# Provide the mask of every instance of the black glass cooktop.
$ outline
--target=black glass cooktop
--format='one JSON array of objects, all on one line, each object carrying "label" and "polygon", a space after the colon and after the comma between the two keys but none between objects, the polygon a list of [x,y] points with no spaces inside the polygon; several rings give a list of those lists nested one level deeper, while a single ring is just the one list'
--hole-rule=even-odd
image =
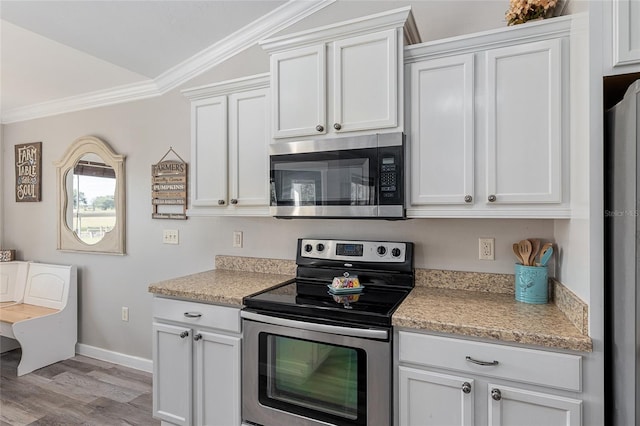
[{"label": "black glass cooktop", "polygon": [[329,322],[335,323],[345,321],[352,323],[391,326],[391,315],[409,293],[412,288],[395,288],[363,284],[365,288],[358,294],[331,294],[327,286],[331,281],[305,281],[298,278],[244,298],[243,303],[249,310],[253,309],[265,313],[271,312],[280,316],[287,316],[304,319],[306,321]]}]

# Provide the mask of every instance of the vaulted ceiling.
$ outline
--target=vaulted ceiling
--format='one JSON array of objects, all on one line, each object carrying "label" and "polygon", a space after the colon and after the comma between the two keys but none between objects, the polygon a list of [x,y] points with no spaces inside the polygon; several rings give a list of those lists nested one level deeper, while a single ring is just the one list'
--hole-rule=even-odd
[{"label": "vaulted ceiling", "polygon": [[56,1],[0,0],[0,110],[2,122],[7,123],[100,105],[159,95],[178,86],[265,38],[278,34],[292,32],[410,5],[423,40],[432,40],[505,26],[504,12],[508,5],[508,0],[431,0],[409,1],[315,0],[232,0],[178,1],[164,0]]}]

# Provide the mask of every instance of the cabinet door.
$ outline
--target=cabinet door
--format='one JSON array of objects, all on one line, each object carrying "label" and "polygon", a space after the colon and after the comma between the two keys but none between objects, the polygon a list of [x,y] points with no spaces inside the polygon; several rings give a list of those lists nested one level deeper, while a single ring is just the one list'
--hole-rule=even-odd
[{"label": "cabinet door", "polygon": [[412,206],[435,204],[462,204],[473,202],[474,191],[474,54],[469,54],[414,63],[410,65],[411,93],[407,95],[411,98],[410,158],[411,163],[410,194]]},{"label": "cabinet door", "polygon": [[614,52],[613,65],[635,64],[640,63],[640,3],[636,0],[613,0],[613,24]]},{"label": "cabinet door", "polygon": [[187,327],[170,325],[159,323],[153,323],[153,415],[157,418],[178,425],[191,425],[192,402],[192,350],[193,346],[191,330]]},{"label": "cabinet door", "polygon": [[487,106],[486,110],[487,128],[487,200],[490,204],[511,203],[561,203],[562,109],[562,98],[561,39],[554,39],[486,51],[487,79]]},{"label": "cabinet door", "polygon": [[273,137],[278,138],[324,134],[326,130],[326,85],[325,44],[278,53],[271,55],[271,61],[273,104]]},{"label": "cabinet door", "polygon": [[239,207],[246,206],[268,206],[269,185],[268,144],[270,143],[268,89],[261,89],[230,95],[229,100],[230,127],[229,136],[229,167],[230,189],[230,203]]},{"label": "cabinet door", "polygon": [[333,130],[342,132],[390,127],[396,127],[398,123],[398,73],[397,34],[395,29],[345,39],[334,42],[334,84],[333,97],[334,115]]},{"label": "cabinet door", "polygon": [[474,411],[474,380],[451,375],[443,374],[400,366],[399,371],[399,425],[406,426],[425,426],[458,425],[471,426],[475,423],[473,417]]},{"label": "cabinet door", "polygon": [[514,388],[488,384],[488,409],[490,426],[514,425],[525,426],[581,426],[581,416],[582,402],[579,400]]},{"label": "cabinet door", "polygon": [[241,423],[240,384],[241,373],[240,369],[241,355],[240,337],[215,334],[197,330],[195,336],[202,336],[195,341],[196,361],[194,372],[196,384],[196,397],[195,404],[197,425],[218,426],[238,425]]},{"label": "cabinet door", "polygon": [[191,109],[192,124],[191,163],[191,186],[190,197],[192,206],[211,206],[226,205],[228,188],[227,179],[228,174],[227,167],[227,147],[228,143],[227,120],[227,96],[221,96],[192,102]]}]

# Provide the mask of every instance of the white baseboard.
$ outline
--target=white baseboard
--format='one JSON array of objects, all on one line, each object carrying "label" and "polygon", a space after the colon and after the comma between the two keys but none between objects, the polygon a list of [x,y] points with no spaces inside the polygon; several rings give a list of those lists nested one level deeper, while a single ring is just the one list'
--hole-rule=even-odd
[{"label": "white baseboard", "polygon": [[76,346],[76,352],[77,354],[105,361],[135,369],[151,373],[153,369],[153,360],[142,358],[116,352],[84,344],[78,343]]}]

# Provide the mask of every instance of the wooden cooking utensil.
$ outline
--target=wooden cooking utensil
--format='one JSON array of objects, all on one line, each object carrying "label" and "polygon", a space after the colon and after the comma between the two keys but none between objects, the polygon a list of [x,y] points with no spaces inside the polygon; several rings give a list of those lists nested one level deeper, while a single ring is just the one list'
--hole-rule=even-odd
[{"label": "wooden cooking utensil", "polygon": [[526,240],[521,240],[518,244],[518,249],[521,257],[523,261],[523,265],[528,266],[530,266],[529,261],[532,249],[532,245],[530,241],[525,239]]},{"label": "wooden cooking utensil", "polygon": [[523,261],[519,251],[519,247],[518,243],[513,243],[513,251],[519,263],[523,264]]},{"label": "wooden cooking utensil", "polygon": [[551,243],[545,243],[540,250],[539,255],[540,253],[540,258],[542,258],[547,250],[552,247],[553,244]]},{"label": "wooden cooking utensil", "polygon": [[540,249],[541,241],[538,239],[531,239],[532,249],[531,254],[529,260],[529,265],[535,265],[535,261],[536,257],[537,256]]}]

